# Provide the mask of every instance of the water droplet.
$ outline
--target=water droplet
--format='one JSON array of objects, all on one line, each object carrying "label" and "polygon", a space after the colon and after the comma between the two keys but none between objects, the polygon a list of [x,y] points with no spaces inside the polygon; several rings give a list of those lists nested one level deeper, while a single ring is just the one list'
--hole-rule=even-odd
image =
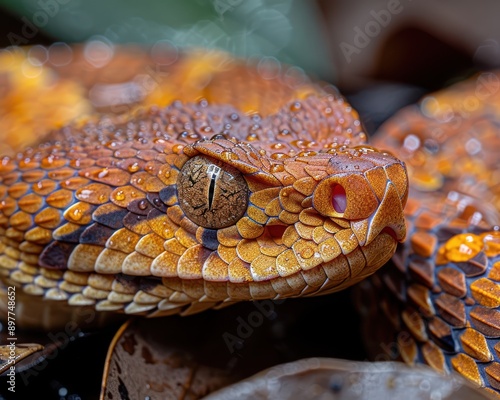
[{"label": "water droplet", "polygon": [[446,255],[447,259],[453,262],[464,262],[469,260],[478,254],[483,248],[484,244],[481,238],[474,234],[465,233],[456,235],[450,239],[446,242],[445,247]]},{"label": "water droplet", "polygon": [[295,112],[299,111],[300,110],[302,105],[301,104],[300,102],[295,102],[290,105],[290,111]]},{"label": "water droplet", "polygon": [[101,178],[105,178],[109,173],[109,172],[108,168],[103,168],[98,174],[98,178],[103,179]]},{"label": "water droplet", "polygon": [[271,156],[271,158],[275,160],[279,160],[287,158],[290,156],[284,153],[278,152],[277,153],[273,153]]},{"label": "water droplet", "polygon": [[93,190],[85,189],[81,189],[77,191],[78,197],[83,200],[88,200],[94,193],[94,191]]},{"label": "water droplet", "polygon": [[170,227],[168,227],[164,229],[163,234],[164,232],[164,237],[168,238],[169,237],[173,237],[175,233]]},{"label": "water droplet", "polygon": [[312,248],[308,247],[300,251],[300,256],[305,259],[311,258],[314,254],[314,250]]},{"label": "water droplet", "polygon": [[148,205],[146,200],[141,200],[138,205],[138,207],[139,209],[144,210],[146,209]]},{"label": "water droplet", "polygon": [[283,172],[285,169],[283,165],[281,164],[272,164],[270,168],[270,172],[272,173]]},{"label": "water droplet", "polygon": [[78,208],[74,208],[76,209],[73,209],[71,215],[73,220],[78,221],[82,218],[83,214],[82,210]]},{"label": "water droplet", "polygon": [[313,151],[302,151],[297,154],[297,156],[301,157],[305,157],[317,155],[317,152]]},{"label": "water droplet", "polygon": [[[481,237],[485,246],[485,252],[487,256],[491,258],[496,256],[500,254],[500,232],[496,231],[492,231],[481,235]],[[498,261],[498,266],[500,266],[500,261]]]},{"label": "water droplet", "polygon": [[184,147],[185,146],[181,144],[177,144],[172,147],[172,150],[174,154],[179,154],[183,151]]},{"label": "water droplet", "polygon": [[222,152],[221,151],[220,155],[223,160],[228,161],[233,160],[237,160],[238,158],[237,154],[236,154],[229,150],[226,150]]},{"label": "water droplet", "polygon": [[308,147],[307,146],[309,142],[304,140],[295,140],[290,143],[295,147],[302,148]]},{"label": "water droplet", "polygon": [[50,155],[42,159],[41,164],[43,168],[49,168],[54,162],[54,156],[52,155]]},{"label": "water droplet", "polygon": [[129,172],[135,172],[139,170],[139,164],[137,162],[133,162],[135,163],[129,165],[128,168]]},{"label": "water droplet", "polygon": [[120,201],[124,200],[125,198],[125,194],[123,190],[118,190],[120,191],[116,192],[114,196],[115,200]]}]

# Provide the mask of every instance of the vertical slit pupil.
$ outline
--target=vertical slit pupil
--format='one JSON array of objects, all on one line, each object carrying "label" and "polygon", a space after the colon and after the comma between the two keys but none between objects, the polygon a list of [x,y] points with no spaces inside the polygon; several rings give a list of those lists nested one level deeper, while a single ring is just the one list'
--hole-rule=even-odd
[{"label": "vertical slit pupil", "polygon": [[333,207],[337,213],[344,213],[346,209],[347,205],[346,193],[344,188],[340,185],[339,184],[335,184],[332,189],[332,205]]},{"label": "vertical slit pupil", "polygon": [[221,172],[221,168],[215,165],[210,165],[207,170],[207,174],[210,180],[209,190],[208,195],[208,208],[211,209],[213,204],[215,189],[216,179],[220,176]]}]

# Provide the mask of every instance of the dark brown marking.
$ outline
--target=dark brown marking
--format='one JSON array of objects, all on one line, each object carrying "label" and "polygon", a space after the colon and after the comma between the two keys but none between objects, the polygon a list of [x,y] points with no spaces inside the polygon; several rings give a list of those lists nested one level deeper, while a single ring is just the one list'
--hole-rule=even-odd
[{"label": "dark brown marking", "polygon": [[177,196],[177,189],[175,185],[171,185],[166,187],[159,192],[159,198],[163,201],[161,202],[167,203],[173,198],[171,197]]},{"label": "dark brown marking", "polygon": [[128,211],[129,211],[135,214],[144,216],[148,215],[149,211],[153,208],[151,204],[147,199],[143,198],[141,199],[136,199],[130,202],[127,207]]},{"label": "dark brown marking", "polygon": [[149,201],[153,206],[155,208],[160,211],[164,213],[166,213],[167,207],[163,201],[161,199],[159,193],[155,193],[151,192],[146,194],[148,195],[146,196]]},{"label": "dark brown marking", "polygon": [[96,245],[105,246],[108,239],[115,231],[115,230],[105,226],[98,223],[94,223],[85,229],[80,238],[80,243],[85,244],[92,244]]},{"label": "dark brown marking", "polygon": [[147,224],[147,216],[138,215],[130,212],[123,218],[123,225],[127,228],[136,233],[140,235],[144,235],[150,232],[151,230]]},{"label": "dark brown marking", "polygon": [[208,229],[204,228],[202,233],[201,238],[203,246],[211,250],[217,250],[219,243],[217,239],[217,230]]},{"label": "dark brown marking", "polygon": [[[63,235],[54,236],[55,239],[62,242],[74,243],[77,244],[80,242],[80,238],[83,233],[87,227],[88,226],[78,226],[78,228],[74,229]],[[72,224],[72,225],[76,226],[76,224]]]},{"label": "dark brown marking", "polygon": [[39,265],[42,267],[51,269],[66,270],[69,257],[76,246],[76,244],[69,243],[56,241],[46,247],[42,252],[39,259]]},{"label": "dark brown marking", "polygon": [[128,213],[128,211],[113,204],[109,203],[99,207],[97,210],[95,210],[92,217],[94,221],[113,229],[121,229],[124,225],[123,220]]}]

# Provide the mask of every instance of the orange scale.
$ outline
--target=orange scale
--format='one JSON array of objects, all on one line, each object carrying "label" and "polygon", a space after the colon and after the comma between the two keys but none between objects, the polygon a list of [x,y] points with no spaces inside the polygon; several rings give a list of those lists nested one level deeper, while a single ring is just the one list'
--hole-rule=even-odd
[{"label": "orange scale", "polygon": [[140,171],[142,172],[137,172],[132,175],[130,180],[130,184],[147,193],[152,192],[157,193],[166,186],[161,180],[145,171]]},{"label": "orange scale", "polygon": [[114,189],[110,195],[110,200],[116,205],[120,207],[126,208],[130,202],[134,201],[133,200],[146,197],[145,193],[131,185],[122,186]]},{"label": "orange scale", "polygon": [[58,185],[57,183],[51,180],[47,179],[42,179],[44,180],[40,180],[33,185],[32,184],[32,188],[33,192],[42,196],[46,196],[53,192],[53,191],[57,189]]},{"label": "orange scale", "polygon": [[51,206],[57,208],[66,208],[73,200],[73,192],[69,190],[65,189],[61,189],[49,194],[46,198],[46,203]]},{"label": "orange scale", "polygon": [[130,182],[130,174],[127,172],[117,168],[107,168],[91,167],[78,171],[79,175],[90,179],[94,181],[102,183],[113,186],[123,186]]}]

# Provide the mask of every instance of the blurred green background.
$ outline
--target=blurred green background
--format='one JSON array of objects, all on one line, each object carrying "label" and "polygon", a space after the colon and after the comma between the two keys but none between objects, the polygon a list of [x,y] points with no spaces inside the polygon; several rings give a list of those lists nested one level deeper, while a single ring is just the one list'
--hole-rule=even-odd
[{"label": "blurred green background", "polygon": [[78,43],[94,39],[112,44],[140,43],[149,45],[165,40],[180,48],[192,46],[223,49],[242,57],[273,57],[282,62],[298,66],[311,75],[337,85],[359,111],[370,133],[400,107],[416,101],[424,94],[469,76],[479,70],[500,67],[500,26],[497,22],[500,4],[497,0],[439,0],[359,0],[355,2],[348,0],[126,0],[0,0],[0,46],[42,44],[46,45],[57,42]]},{"label": "blurred green background", "polygon": [[[168,40],[180,47],[192,46],[214,48],[221,48],[243,57],[273,56],[284,62],[299,65],[324,79],[333,80],[335,76],[331,56],[324,52],[328,47],[322,24],[317,23],[322,19],[319,5],[313,1],[293,0],[196,0],[190,1],[168,0],[109,0],[105,1],[91,0],[1,0],[0,5],[15,19],[9,24],[2,24],[4,34],[0,33],[1,45],[8,46],[19,37],[20,44],[42,43],[47,44],[55,40],[72,43],[84,41],[95,37],[115,43],[153,43],[157,40]],[[21,30],[27,19],[40,29],[40,33],[30,38],[23,37]]]}]

